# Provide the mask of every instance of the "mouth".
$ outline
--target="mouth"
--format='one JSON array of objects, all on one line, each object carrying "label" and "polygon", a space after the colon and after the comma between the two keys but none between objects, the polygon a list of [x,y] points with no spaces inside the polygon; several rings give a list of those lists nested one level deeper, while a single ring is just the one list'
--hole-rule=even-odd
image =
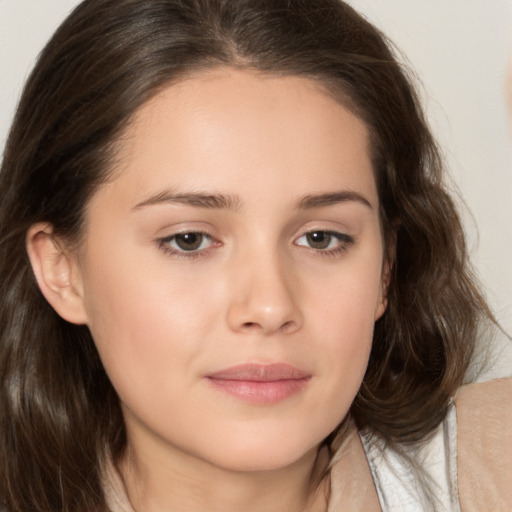
[{"label": "mouth", "polygon": [[206,378],[214,388],[247,402],[262,405],[269,405],[281,402],[303,391],[311,379],[311,375],[291,365],[280,363],[272,364],[244,364],[224,369],[206,376]]}]

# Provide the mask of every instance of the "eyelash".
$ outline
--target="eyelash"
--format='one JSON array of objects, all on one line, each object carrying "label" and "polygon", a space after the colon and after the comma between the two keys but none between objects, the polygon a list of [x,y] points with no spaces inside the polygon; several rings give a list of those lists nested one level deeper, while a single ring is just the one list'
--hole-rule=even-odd
[{"label": "eyelash", "polygon": [[317,248],[299,245],[300,247],[304,247],[309,250],[314,252],[319,255],[325,257],[332,257],[337,256],[347,251],[351,245],[353,245],[355,241],[353,237],[349,235],[335,231],[320,229],[313,229],[306,232],[296,239],[296,241],[315,233],[321,233],[337,240],[338,242],[336,247],[329,249],[317,249]]},{"label": "eyelash", "polygon": [[[207,256],[213,248],[220,246],[221,242],[215,240],[213,236],[206,232],[198,231],[186,231],[166,237],[157,239],[156,242],[158,246],[164,253],[180,259],[196,259],[200,257]],[[314,229],[304,233],[299,237],[295,239],[294,243],[296,246],[303,247],[316,254],[325,257],[333,257],[345,252],[355,242],[354,238],[349,235],[330,230]],[[197,249],[189,251],[182,249],[171,248],[170,244],[176,241],[176,237],[187,235],[198,235],[202,237],[201,246],[205,238],[210,241],[209,247],[202,249]],[[330,237],[337,239],[338,244],[335,248],[327,249],[318,249],[313,247],[302,245],[296,242],[302,238],[316,233],[321,233]]]}]

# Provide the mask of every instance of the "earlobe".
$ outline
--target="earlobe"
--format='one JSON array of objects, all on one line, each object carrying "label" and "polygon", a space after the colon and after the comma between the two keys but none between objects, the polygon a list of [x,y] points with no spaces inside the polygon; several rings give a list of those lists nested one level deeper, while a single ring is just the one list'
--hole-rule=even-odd
[{"label": "earlobe", "polygon": [[38,223],[29,228],[26,238],[26,247],[33,271],[40,289],[45,298],[60,316],[71,323],[80,324],[87,323],[80,277],[76,260],[66,249],[64,243],[55,237],[52,226],[46,223]]}]

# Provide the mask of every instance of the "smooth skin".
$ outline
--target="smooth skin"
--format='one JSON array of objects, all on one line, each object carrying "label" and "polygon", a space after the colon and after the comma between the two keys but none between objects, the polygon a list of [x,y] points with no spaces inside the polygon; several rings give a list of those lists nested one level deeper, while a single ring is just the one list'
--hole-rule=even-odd
[{"label": "smooth skin", "polygon": [[[107,372],[120,397],[128,435],[127,455],[118,464],[133,506],[140,511],[300,511],[325,509],[325,487],[312,497],[309,482],[327,463],[318,449],[322,441],[344,419],[363,379],[369,356],[375,320],[384,313],[388,266],[384,259],[377,190],[369,154],[367,130],[363,122],[309,79],[296,77],[276,77],[248,71],[220,68],[197,74],[165,89],[139,109],[119,142],[117,164],[110,181],[100,186],[88,205],[84,232],[79,247],[69,252],[53,239],[50,225],[37,224],[28,232],[27,247],[41,290],[59,314],[70,322],[88,324]],[[286,363],[309,375],[301,390],[273,403],[252,403],[212,385],[208,375],[245,363]]]}]

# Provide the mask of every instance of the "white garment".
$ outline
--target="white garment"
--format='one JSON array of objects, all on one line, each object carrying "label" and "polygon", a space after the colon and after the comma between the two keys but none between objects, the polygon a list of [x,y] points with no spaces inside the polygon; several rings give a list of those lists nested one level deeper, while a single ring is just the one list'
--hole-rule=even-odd
[{"label": "white garment", "polygon": [[[417,476],[405,458],[390,447],[386,447],[384,441],[368,432],[361,432],[360,435],[383,512],[426,512],[428,505],[428,498],[425,494],[424,487],[418,480]],[[428,479],[435,501],[431,509],[436,512],[460,512],[457,482],[457,421],[455,405],[451,403],[448,414],[428,442],[412,453],[404,447],[404,451],[420,464]]]}]

